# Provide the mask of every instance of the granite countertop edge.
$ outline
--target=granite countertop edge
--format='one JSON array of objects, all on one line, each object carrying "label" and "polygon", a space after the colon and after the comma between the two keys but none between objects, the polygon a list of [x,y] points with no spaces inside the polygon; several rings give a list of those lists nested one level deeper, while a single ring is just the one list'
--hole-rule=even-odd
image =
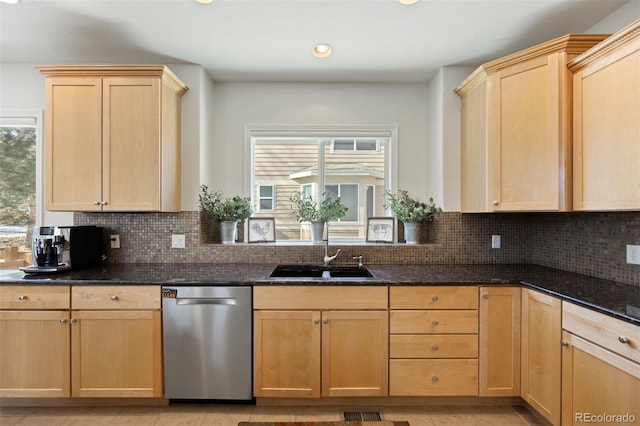
[{"label": "granite countertop edge", "polygon": [[270,264],[141,263],[128,263],[102,266],[53,274],[25,274],[19,270],[0,271],[0,285],[14,284],[35,285],[137,285],[148,284],[177,286],[196,285],[249,285],[253,286],[290,285],[360,285],[487,285],[491,286],[516,285],[534,289],[622,320],[640,326],[640,286],[632,285],[542,266],[527,264],[504,264],[370,265],[365,265],[373,274],[372,278],[327,279],[323,278],[268,278],[276,264]]}]

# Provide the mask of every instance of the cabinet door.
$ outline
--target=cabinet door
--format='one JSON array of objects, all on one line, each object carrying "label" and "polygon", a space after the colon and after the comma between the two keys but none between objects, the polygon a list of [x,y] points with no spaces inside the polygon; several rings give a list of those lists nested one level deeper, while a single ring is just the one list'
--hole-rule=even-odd
[{"label": "cabinet door", "polygon": [[160,84],[158,79],[148,78],[104,78],[103,83],[103,146],[102,157],[104,210],[119,211],[147,211],[160,209],[161,156],[160,125]]},{"label": "cabinet door", "polygon": [[[562,337],[562,425],[576,425],[588,423],[611,424],[633,423],[640,418],[640,406],[637,401],[640,394],[640,365],[581,338],[564,331]],[[595,416],[610,416],[599,419]]]},{"label": "cabinet door", "polygon": [[574,77],[574,210],[636,210],[640,208],[640,114],[640,37],[636,37],[635,41],[577,72]]},{"label": "cabinet door", "polygon": [[258,397],[320,397],[320,311],[254,311],[254,395]]},{"label": "cabinet door", "polygon": [[482,287],[480,291],[479,330],[479,396],[520,396],[520,361],[521,293],[520,288],[512,287]]},{"label": "cabinet door", "polygon": [[561,348],[561,319],[562,307],[560,299],[535,291],[522,289],[522,329],[521,386],[521,397],[550,422],[554,425],[560,425]]},{"label": "cabinet door", "polygon": [[389,340],[388,311],[324,311],[322,317],[322,396],[388,396],[388,345]]},{"label": "cabinet door", "polygon": [[44,152],[46,192],[46,209],[56,211],[68,211],[79,210],[88,211],[101,209],[102,189],[102,86],[100,78],[47,78],[46,84],[45,133]]},{"label": "cabinet door", "polygon": [[493,211],[546,211],[569,210],[571,206],[565,187],[565,174],[571,170],[567,148],[570,121],[566,110],[569,100],[565,89],[569,83],[569,73],[565,66],[559,63],[559,54],[552,54],[526,61],[499,71],[489,76],[487,82],[488,110],[487,114],[489,149],[489,198]]},{"label": "cabinet door", "polygon": [[0,311],[0,397],[70,397],[70,350],[69,311]]},{"label": "cabinet door", "polygon": [[161,311],[72,311],[72,397],[161,397],[163,389],[162,380]]}]

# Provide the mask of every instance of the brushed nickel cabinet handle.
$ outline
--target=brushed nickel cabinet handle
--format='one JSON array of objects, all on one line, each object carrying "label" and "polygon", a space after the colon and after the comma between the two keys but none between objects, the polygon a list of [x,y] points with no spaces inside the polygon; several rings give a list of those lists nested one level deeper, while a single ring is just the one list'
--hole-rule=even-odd
[{"label": "brushed nickel cabinet handle", "polygon": [[98,205],[100,205],[100,201],[95,201],[93,204],[97,206]]},{"label": "brushed nickel cabinet handle", "polygon": [[565,340],[561,340],[561,346],[569,346],[569,342]]},{"label": "brushed nickel cabinet handle", "polygon": [[438,378],[436,375],[433,375],[431,379],[434,383],[438,382],[439,379]]},{"label": "brushed nickel cabinet handle", "polygon": [[435,344],[433,344],[432,347],[432,351],[438,351],[439,347]]},{"label": "brushed nickel cabinet handle", "polygon": [[483,293],[482,296],[482,298],[487,299],[489,298],[489,295],[487,293]]},{"label": "brushed nickel cabinet handle", "polygon": [[495,206],[499,205],[499,201],[495,200],[491,203]]},{"label": "brushed nickel cabinet handle", "polygon": [[434,319],[433,321],[432,319],[432,324],[433,326],[437,326],[439,323],[438,321]]},{"label": "brushed nickel cabinet handle", "polygon": [[27,296],[23,295],[19,295],[21,296],[18,296],[18,300],[20,301],[24,301],[27,300]]},{"label": "brushed nickel cabinet handle", "polygon": [[439,299],[440,298],[436,295],[433,295],[432,297],[432,301],[437,302]]},{"label": "brushed nickel cabinet handle", "polygon": [[77,320],[72,318],[72,319],[69,320],[70,324],[74,324],[78,321]]},{"label": "brushed nickel cabinet handle", "polygon": [[320,323],[320,320],[318,319],[314,319],[313,322],[313,324],[317,324],[316,325]]},{"label": "brushed nickel cabinet handle", "polygon": [[107,205],[108,203],[108,201],[102,201],[101,204],[103,205]]},{"label": "brushed nickel cabinet handle", "polygon": [[323,324],[328,324],[329,320],[328,319],[324,319],[323,322]]},{"label": "brushed nickel cabinet handle", "polygon": [[111,297],[110,295],[110,300],[113,301],[118,301],[119,299],[120,298],[116,295],[112,295]]},{"label": "brushed nickel cabinet handle", "polygon": [[59,320],[60,324],[64,324],[68,321],[65,319],[61,319]]},{"label": "brushed nickel cabinet handle", "polygon": [[618,339],[619,342],[623,344],[629,344],[631,341],[628,337],[624,336],[619,336]]}]

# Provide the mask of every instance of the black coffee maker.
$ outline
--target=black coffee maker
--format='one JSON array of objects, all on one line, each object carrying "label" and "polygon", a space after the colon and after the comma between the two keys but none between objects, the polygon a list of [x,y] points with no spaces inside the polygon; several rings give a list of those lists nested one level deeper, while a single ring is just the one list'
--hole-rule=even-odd
[{"label": "black coffee maker", "polygon": [[20,269],[29,273],[46,272],[55,272],[98,265],[102,262],[103,248],[103,228],[95,226],[67,226],[63,227],[53,226],[40,226],[34,228],[32,246],[33,265]]}]

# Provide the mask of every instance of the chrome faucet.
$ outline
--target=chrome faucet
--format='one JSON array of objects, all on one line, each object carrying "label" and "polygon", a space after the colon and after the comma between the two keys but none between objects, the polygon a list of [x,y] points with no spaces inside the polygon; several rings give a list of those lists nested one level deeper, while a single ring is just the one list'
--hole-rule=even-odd
[{"label": "chrome faucet", "polygon": [[326,228],[325,233],[326,231],[326,238],[324,241],[324,256],[323,263],[324,261],[324,266],[329,266],[332,261],[338,256],[341,250],[337,248],[337,251],[335,255],[331,256],[328,255],[329,235],[329,225],[330,224],[326,223],[325,228]]}]

